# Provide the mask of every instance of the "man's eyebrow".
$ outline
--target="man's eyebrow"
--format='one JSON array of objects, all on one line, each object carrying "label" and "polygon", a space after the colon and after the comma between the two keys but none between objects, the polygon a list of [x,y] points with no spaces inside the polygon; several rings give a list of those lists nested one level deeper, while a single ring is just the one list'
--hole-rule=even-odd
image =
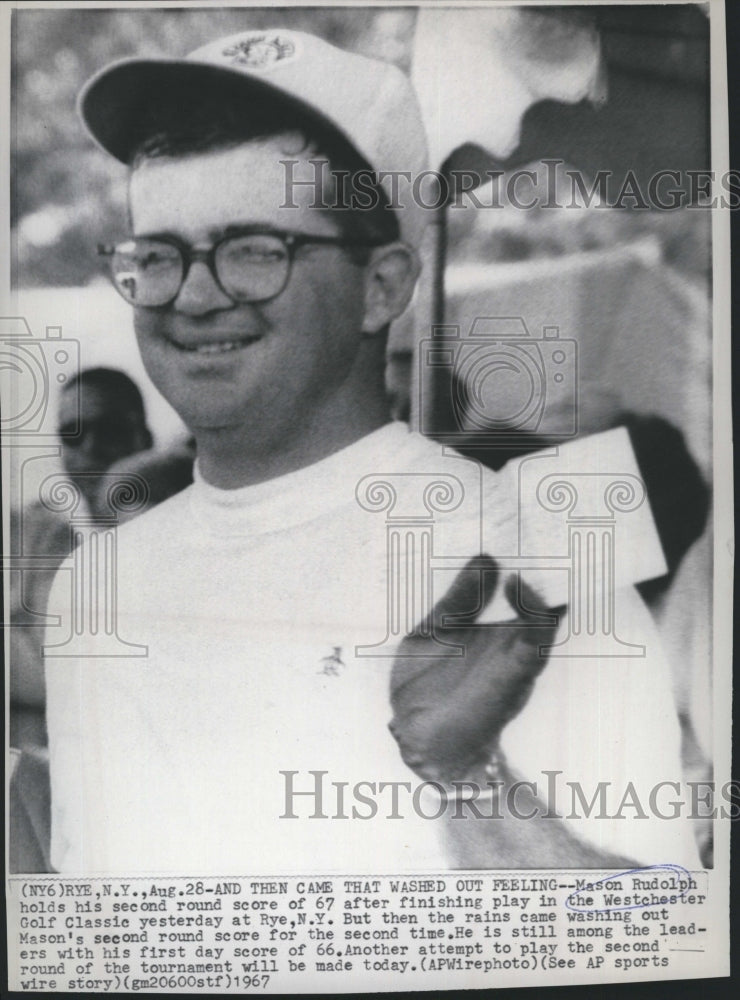
[{"label": "man's eyebrow", "polygon": [[133,238],[138,239],[148,239],[155,240],[159,239],[166,240],[174,240],[180,242],[185,242],[179,233],[172,231],[153,231],[149,232],[136,232],[133,234]]},{"label": "man's eyebrow", "polygon": [[[261,222],[253,220],[249,222],[237,222],[231,223],[224,227],[213,228],[208,231],[208,238],[212,243],[229,236],[250,233],[280,234],[284,231],[270,222]],[[134,237],[138,239],[154,239],[173,240],[183,243],[189,243],[180,232],[170,230],[135,232]]]},{"label": "man's eyebrow", "polygon": [[209,237],[215,240],[222,237],[247,233],[279,233],[283,231],[270,222],[261,222],[252,220],[249,222],[234,222],[221,229],[209,231]]}]

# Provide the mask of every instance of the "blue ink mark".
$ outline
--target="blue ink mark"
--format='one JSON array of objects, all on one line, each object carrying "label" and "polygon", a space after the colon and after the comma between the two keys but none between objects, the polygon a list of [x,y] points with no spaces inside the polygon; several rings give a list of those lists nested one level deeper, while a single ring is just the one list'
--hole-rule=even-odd
[{"label": "blue ink mark", "polygon": [[[571,900],[581,894],[593,894],[601,884],[619,879],[624,876],[638,875],[648,872],[668,872],[677,878],[685,877],[686,885],[678,895],[673,890],[671,895],[676,895],[676,900],[682,900],[691,883],[691,876],[688,870],[678,865],[672,864],[662,864],[633,869],[616,874],[612,874],[582,887],[569,895],[565,901],[566,908],[578,912],[604,912],[629,910],[668,905],[674,905],[659,901],[620,906],[607,906],[603,907],[579,905],[577,900],[571,905]],[[629,893],[625,893],[622,889],[622,895],[632,895],[636,892],[644,892],[648,890],[633,890]]]}]

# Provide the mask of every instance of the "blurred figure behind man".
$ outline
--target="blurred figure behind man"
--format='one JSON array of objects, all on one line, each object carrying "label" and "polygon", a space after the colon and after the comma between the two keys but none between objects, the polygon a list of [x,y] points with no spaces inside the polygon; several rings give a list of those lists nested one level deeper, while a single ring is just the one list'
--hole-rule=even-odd
[{"label": "blurred figure behind man", "polygon": [[[11,512],[11,551],[26,557],[44,557],[43,567],[11,574],[10,613],[12,626],[10,638],[10,745],[22,749],[46,745],[44,670],[42,652],[43,620],[51,584],[58,567],[71,551],[71,535],[69,518],[50,509],[39,499],[22,509]],[[59,404],[58,421],[63,466],[80,490],[82,501],[93,517],[98,511],[99,477],[118,461],[151,448],[153,440],[147,421],[142,396],[134,381],[122,371],[100,367],[82,371],[64,386]]]}]

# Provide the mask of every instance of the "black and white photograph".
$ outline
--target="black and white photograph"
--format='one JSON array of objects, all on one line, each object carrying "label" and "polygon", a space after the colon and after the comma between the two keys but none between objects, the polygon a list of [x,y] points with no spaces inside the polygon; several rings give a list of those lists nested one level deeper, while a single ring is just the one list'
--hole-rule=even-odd
[{"label": "black and white photograph", "polygon": [[730,771],[733,540],[730,384],[729,214],[740,206],[740,172],[729,170],[724,2],[214,5],[14,3],[2,14],[10,68],[6,249],[0,257],[4,610],[6,664],[7,889],[9,988],[23,992],[363,992],[622,982],[729,975],[729,829],[740,802]]}]

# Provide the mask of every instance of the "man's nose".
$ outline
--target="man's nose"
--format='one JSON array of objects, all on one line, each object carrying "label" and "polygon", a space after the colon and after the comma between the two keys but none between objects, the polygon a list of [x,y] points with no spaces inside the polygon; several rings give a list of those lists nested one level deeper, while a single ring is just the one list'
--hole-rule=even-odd
[{"label": "man's nose", "polygon": [[232,308],[234,303],[219,286],[206,263],[202,261],[194,261],[191,265],[187,275],[173,304],[175,310],[184,314],[193,316],[204,315],[210,312]]}]

